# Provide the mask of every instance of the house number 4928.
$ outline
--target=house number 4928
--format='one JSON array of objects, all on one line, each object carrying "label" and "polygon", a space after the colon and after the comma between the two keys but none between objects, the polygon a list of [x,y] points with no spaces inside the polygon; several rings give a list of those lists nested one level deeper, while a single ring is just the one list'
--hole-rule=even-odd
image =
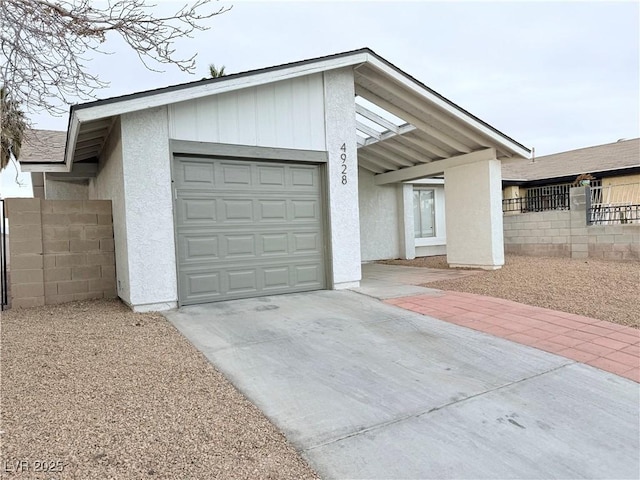
[{"label": "house number 4928", "polygon": [[341,161],[341,182],[344,186],[348,183],[347,170],[346,159],[347,161],[346,147],[346,143],[343,143],[341,147],[340,148],[341,153],[340,157]]}]

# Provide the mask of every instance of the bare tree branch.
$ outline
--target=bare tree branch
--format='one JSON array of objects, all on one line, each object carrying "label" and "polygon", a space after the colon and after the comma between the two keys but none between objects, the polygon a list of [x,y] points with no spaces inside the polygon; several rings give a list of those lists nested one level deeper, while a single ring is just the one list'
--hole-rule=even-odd
[{"label": "bare tree branch", "polygon": [[151,67],[154,62],[175,65],[184,72],[195,71],[195,54],[188,58],[177,58],[174,43],[179,38],[190,37],[193,32],[207,29],[202,22],[228,10],[224,7],[210,9],[213,0],[196,0],[186,4],[172,15],[158,16],[154,14],[155,5],[145,0],[108,0],[99,4],[88,0],[0,0],[0,84],[7,87],[15,101],[30,111],[47,111],[53,114],[64,114],[71,99],[89,100],[94,98],[95,91],[106,86],[107,82],[88,72],[87,63],[93,53],[107,53],[100,49],[111,32],[118,33],[136,53],[147,68],[158,71]]}]

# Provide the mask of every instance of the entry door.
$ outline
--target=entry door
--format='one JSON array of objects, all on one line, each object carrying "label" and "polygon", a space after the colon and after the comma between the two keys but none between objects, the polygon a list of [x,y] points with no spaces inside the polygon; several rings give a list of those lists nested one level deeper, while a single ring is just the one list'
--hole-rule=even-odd
[{"label": "entry door", "polygon": [[174,187],[179,299],[180,305],[185,305],[276,294],[325,289],[325,265],[320,167],[316,165],[223,159],[219,158],[176,157],[174,161]]}]

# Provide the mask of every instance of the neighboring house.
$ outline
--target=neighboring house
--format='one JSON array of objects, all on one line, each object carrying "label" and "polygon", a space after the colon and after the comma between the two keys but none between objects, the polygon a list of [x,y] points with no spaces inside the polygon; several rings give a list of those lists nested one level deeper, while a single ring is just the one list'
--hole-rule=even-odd
[{"label": "neighboring house", "polygon": [[[25,135],[21,151],[20,162],[23,171],[30,171],[32,167],[45,166],[53,162],[60,162],[64,157],[66,138],[66,132],[47,130],[28,130]],[[32,172],[31,177],[34,197],[39,198],[45,198],[43,172]]]},{"label": "neighboring house", "polygon": [[[430,89],[367,48],[340,54],[72,106],[64,158],[33,164],[28,157],[21,162],[24,171],[45,172],[46,198],[107,199],[112,200],[118,295],[137,311],[164,309],[187,304],[311,290],[348,288],[359,285],[362,261],[399,257],[409,258],[441,249],[446,239],[449,264],[495,269],[504,264],[502,228],[500,164],[503,159],[528,158],[530,150]],[[441,180],[417,180],[442,176],[448,187],[444,190]],[[440,208],[446,198],[446,228]]]},{"label": "neighboring house", "polygon": [[537,211],[568,208],[569,189],[580,175],[589,174],[596,179],[590,181],[591,186],[597,189],[594,200],[600,200],[604,203],[629,203],[640,204],[640,139],[636,138],[539,157],[527,162],[503,162],[502,169],[504,206],[506,212]]}]

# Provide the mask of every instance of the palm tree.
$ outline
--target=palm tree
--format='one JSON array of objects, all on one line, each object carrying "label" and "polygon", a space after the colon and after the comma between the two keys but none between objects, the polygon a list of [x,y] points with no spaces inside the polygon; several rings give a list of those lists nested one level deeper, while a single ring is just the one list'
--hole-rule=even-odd
[{"label": "palm tree", "polygon": [[16,159],[19,157],[22,144],[27,124],[24,112],[19,107],[18,103],[10,98],[7,90],[4,86],[0,88],[0,128],[1,132],[0,141],[0,171],[4,169],[8,164],[12,157]]},{"label": "palm tree", "polygon": [[218,78],[224,76],[225,76],[225,66],[223,66],[219,69],[218,70],[214,64],[210,64],[209,66],[210,76],[212,78]]}]

